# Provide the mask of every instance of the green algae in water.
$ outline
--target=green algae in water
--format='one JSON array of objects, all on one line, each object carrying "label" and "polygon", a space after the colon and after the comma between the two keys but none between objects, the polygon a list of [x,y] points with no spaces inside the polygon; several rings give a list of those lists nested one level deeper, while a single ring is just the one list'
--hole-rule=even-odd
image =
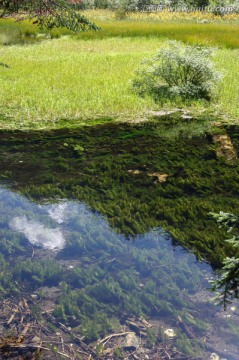
[{"label": "green algae in water", "polygon": [[[195,256],[185,251],[179,246],[173,247],[171,236],[160,229],[155,228],[143,235],[139,235],[129,241],[121,234],[117,234],[110,226],[106,219],[97,213],[92,211],[82,202],[65,200],[48,204],[40,205],[10,191],[2,188],[0,192],[0,204],[5,210],[5,221],[1,228],[1,235],[8,233],[10,239],[14,237],[12,249],[4,254],[6,259],[2,261],[2,269],[1,285],[10,295],[14,289],[7,289],[5,273],[10,284],[16,282],[24,287],[26,291],[38,293],[43,288],[59,287],[59,294],[55,300],[54,316],[60,321],[71,327],[85,337],[90,342],[107,335],[119,327],[119,320],[122,324],[126,316],[153,318],[172,324],[177,328],[178,316],[190,327],[195,337],[201,337],[212,326],[216,328],[219,322],[214,319],[216,309],[210,301],[210,294],[201,299],[197,294],[208,286],[206,278],[211,276],[212,272],[209,265],[197,262]],[[178,346],[183,348],[186,340],[188,354],[197,354],[203,350],[202,344],[192,341],[181,334],[179,329],[177,340]],[[26,241],[35,246],[36,256],[32,257]],[[57,230],[57,234],[64,238],[64,247],[50,230]],[[17,249],[20,245],[28,253],[23,257],[22,252]],[[14,254],[16,261],[8,262]],[[226,322],[220,321],[226,329]],[[40,297],[44,299],[44,290]]]},{"label": "green algae in water", "polygon": [[[198,257],[207,258],[214,266],[220,264],[223,257],[232,251],[223,241],[225,234],[208,216],[208,212],[222,210],[234,213],[238,205],[238,167],[217,159],[210,135],[197,138],[176,138],[172,140],[160,135],[156,124],[144,126],[114,125],[100,125],[94,128],[83,128],[72,131],[59,131],[44,133],[2,133],[0,154],[3,186],[0,196],[1,232],[1,284],[4,294],[19,293],[15,281],[29,291],[41,291],[44,299],[44,287],[58,287],[60,295],[55,299],[54,313],[57,318],[75,329],[90,342],[115,330],[127,315],[139,317],[158,318],[178,329],[178,315],[197,337],[203,336],[212,323],[217,332],[218,322],[213,320],[215,309],[209,302],[209,295],[205,304],[199,293],[208,286],[206,279],[212,275],[209,265],[197,262],[195,257],[175,244],[180,243],[187,248],[193,249]],[[179,329],[177,345],[189,354],[203,352],[203,344],[191,340]],[[160,183],[157,176],[148,174],[167,174],[167,181]],[[32,258],[32,248],[28,246],[29,242],[35,247],[36,256]],[[231,345],[236,343],[236,339],[230,336]],[[219,333],[223,339],[225,334]]]},{"label": "green algae in water", "polygon": [[[161,226],[172,234],[175,240],[194,251],[199,258],[207,258],[213,266],[220,266],[223,258],[231,253],[230,247],[224,245],[225,232],[218,229],[214,221],[207,216],[209,212],[227,211],[233,213],[237,211],[239,203],[238,165],[228,164],[222,159],[217,158],[211,135],[187,138],[181,136],[171,139],[160,131],[162,125],[153,124],[133,126],[127,125],[101,125],[91,128],[81,128],[73,131],[65,130],[44,133],[38,132],[25,134],[20,132],[2,134],[1,139],[2,146],[0,152],[2,172],[2,180],[10,183],[17,179],[13,188],[29,197],[40,201],[58,196],[60,198],[73,198],[84,202],[92,209],[106,216],[111,226],[118,232],[130,237],[148,231],[153,227]],[[148,174],[167,174],[167,181],[160,183],[156,177]],[[80,148],[80,154],[74,150]]]}]

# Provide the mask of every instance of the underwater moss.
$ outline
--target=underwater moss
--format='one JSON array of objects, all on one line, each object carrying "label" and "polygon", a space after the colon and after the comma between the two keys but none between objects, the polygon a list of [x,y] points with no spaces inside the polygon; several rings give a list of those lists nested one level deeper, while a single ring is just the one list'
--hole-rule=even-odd
[{"label": "underwater moss", "polygon": [[[1,275],[0,280],[1,292],[5,295],[18,291],[15,281],[20,282],[27,289],[39,289],[43,286],[58,286],[59,292],[53,314],[59,320],[75,328],[89,343],[116,329],[120,321],[124,324],[125,315],[150,317],[157,316],[176,322],[179,315],[198,337],[207,330],[207,321],[188,317],[189,310],[196,310],[196,304],[192,300],[193,295],[197,292],[202,280],[194,260],[180,253],[179,244],[195,253],[198,259],[206,259],[213,267],[220,267],[223,258],[233,252],[232,247],[224,242],[225,230],[219,228],[207,213],[223,211],[236,213],[239,205],[238,164],[231,164],[216,156],[211,133],[204,133],[199,136],[182,136],[182,128],[176,137],[169,138],[167,128],[162,132],[162,124],[154,122],[146,124],[108,124],[69,130],[61,130],[46,132],[0,132],[0,158],[2,170],[0,176],[2,186],[16,194],[18,206],[17,211],[19,215],[32,217],[30,207],[35,205],[39,209],[35,216],[51,229],[55,222],[47,218],[40,208],[63,202],[72,203],[69,222],[62,225],[67,238],[64,250],[53,254],[51,259],[45,259],[34,257],[24,234],[12,231],[8,225],[12,210],[16,204],[14,197],[8,199],[8,208],[3,193],[0,198],[0,244],[1,248],[0,267]],[[190,356],[201,352],[201,346],[183,334],[177,339],[177,347]],[[236,130],[228,129],[237,151],[239,146]],[[157,338],[157,334],[149,330],[148,339],[152,346]],[[172,246],[181,261],[177,266],[170,250]],[[82,208],[82,214],[74,210],[74,201]],[[22,195],[30,202],[22,206]],[[74,267],[66,265],[68,261],[74,261]],[[213,305],[207,305],[210,312]],[[36,318],[39,312],[35,309]],[[116,356],[120,356],[116,349]]]}]

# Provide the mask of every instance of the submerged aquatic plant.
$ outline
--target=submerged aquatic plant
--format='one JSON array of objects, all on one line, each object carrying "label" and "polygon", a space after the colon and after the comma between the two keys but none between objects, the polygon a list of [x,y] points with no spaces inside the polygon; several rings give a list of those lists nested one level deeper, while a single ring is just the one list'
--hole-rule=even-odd
[{"label": "submerged aquatic plant", "polygon": [[[229,211],[238,206],[238,166],[228,164],[217,158],[209,136],[186,138],[186,134],[171,139],[164,135],[157,123],[131,125],[127,124],[107,125],[62,131],[1,134],[0,158],[3,175],[0,179],[14,190],[4,189],[0,190],[0,241],[2,256],[0,260],[0,286],[4,296],[17,292],[16,283],[40,297],[39,301],[49,300],[49,293],[57,287],[52,303],[53,315],[58,322],[63,322],[89,343],[119,329],[119,321],[127,325],[124,318],[129,315],[136,318],[156,316],[176,323],[179,317],[199,338],[208,326],[206,314],[203,320],[188,316],[197,306],[191,300],[202,284],[202,274],[194,256],[173,245],[179,240],[185,247],[194,249],[198,256],[206,257],[214,264],[218,265],[227,252],[223,240],[225,233],[207,216],[209,209],[216,211],[223,206]],[[29,233],[16,232],[8,225],[15,212],[17,216],[26,216],[51,228],[57,224],[66,237],[65,248],[57,252],[29,246]],[[195,341],[178,335],[178,347],[189,354],[200,354]],[[154,333],[147,332],[148,342],[152,344],[156,341]],[[158,176],[148,174],[168,174],[166,181],[160,182]],[[214,307],[206,304],[205,312],[211,313]],[[173,237],[160,230],[161,226],[172,233]]]}]

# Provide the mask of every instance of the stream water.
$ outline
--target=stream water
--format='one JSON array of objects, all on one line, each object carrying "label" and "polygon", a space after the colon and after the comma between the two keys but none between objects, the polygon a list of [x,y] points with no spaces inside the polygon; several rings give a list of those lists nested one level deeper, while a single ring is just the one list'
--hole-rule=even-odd
[{"label": "stream water", "polygon": [[[183,359],[209,359],[211,353],[217,353],[221,359],[238,360],[239,313],[236,302],[223,311],[222,305],[215,305],[214,296],[209,290],[211,280],[215,278],[209,262],[197,260],[196,256],[179,245],[179,233],[176,240],[167,230],[179,227],[180,219],[184,216],[190,227],[194,220],[184,207],[178,213],[179,220],[166,223],[158,214],[164,213],[163,203],[157,204],[165,196],[165,213],[171,214],[170,209],[179,197],[185,205],[196,193],[194,212],[204,195],[201,190],[193,190],[192,181],[189,193],[179,193],[172,187],[179,189],[182,184],[182,177],[190,178],[189,171],[191,163],[184,155],[193,156],[191,149],[200,144],[195,155],[200,161],[193,160],[199,166],[204,190],[208,182],[201,162],[210,162],[209,167],[218,161],[211,153],[209,137],[184,140],[184,149],[179,157],[179,143],[175,144],[177,151],[173,154],[172,141],[163,140],[165,147],[158,141],[159,149],[155,148],[155,139],[160,134],[152,132],[152,146],[144,147],[148,130],[139,128],[111,130],[107,126],[95,133],[80,131],[69,134],[1,134],[0,234],[1,252],[0,259],[2,302],[14,296],[27,299],[38,298],[38,306],[50,306],[53,316],[79,334],[90,344],[100,338],[118,331],[127,325],[129,320],[136,322],[144,317],[152,326],[145,336],[154,348],[170,340],[170,349],[177,348]],[[180,184],[159,182],[157,176],[146,175],[158,171],[157,163],[166,174],[180,173]],[[205,189],[205,198],[214,200],[214,191],[219,192],[214,183],[212,193]],[[227,206],[232,196],[224,189],[225,198],[219,200]],[[163,333],[167,329],[172,329],[175,335],[170,339]],[[165,169],[162,152],[169,161],[171,168]],[[6,332],[10,324],[1,327],[0,332]],[[196,175],[199,171],[196,164],[192,171]],[[235,171],[236,167],[228,166],[228,172]],[[185,164],[184,173],[180,168],[182,160]],[[211,232],[211,219],[206,225]],[[223,164],[222,169],[224,176],[227,165]],[[157,217],[151,209],[157,209]],[[157,157],[160,149],[162,158]],[[220,231],[215,237],[221,237]]]}]

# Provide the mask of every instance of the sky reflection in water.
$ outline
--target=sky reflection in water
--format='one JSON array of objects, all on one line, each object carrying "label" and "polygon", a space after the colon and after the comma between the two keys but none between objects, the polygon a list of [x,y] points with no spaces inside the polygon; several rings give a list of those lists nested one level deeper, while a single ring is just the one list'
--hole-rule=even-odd
[{"label": "sky reflection in water", "polygon": [[[76,201],[68,201],[64,199],[54,203],[37,204],[5,188],[0,188],[0,205],[5,213],[6,225],[13,234],[22,234],[31,245],[45,249],[49,255],[51,250],[53,255],[59,253],[70,258],[79,258],[85,254],[90,258],[100,262],[109,263],[109,274],[111,270],[110,265],[111,260],[118,257],[122,258],[120,265],[123,270],[138,272],[139,281],[143,287],[146,278],[154,275],[160,285],[158,292],[158,296],[170,303],[177,309],[182,310],[181,300],[185,298],[185,311],[190,311],[190,307],[200,313],[204,306],[204,314],[211,324],[216,322],[212,305],[209,301],[209,292],[207,298],[194,297],[197,292],[204,291],[209,286],[208,280],[212,275],[211,267],[207,264],[197,262],[195,256],[189,253],[179,246],[173,246],[169,235],[156,228],[143,235],[138,235],[129,241],[121,234],[117,234],[109,225],[106,219],[97,213],[92,211],[83,203]],[[75,237],[81,238],[82,246],[78,248],[73,247]],[[145,268],[136,260],[140,257],[145,257]],[[175,290],[170,293],[170,288]],[[235,358],[227,357],[228,360]]]},{"label": "sky reflection in water", "polygon": [[[136,249],[140,255],[146,252],[152,255],[157,254],[158,266],[171,268],[176,265],[182,268],[182,272],[186,272],[186,277],[191,276],[187,272],[191,271],[198,282],[198,276],[202,277],[200,281],[204,286],[208,284],[201,272],[207,272],[208,276],[212,274],[211,267],[204,263],[197,262],[195,256],[187,252],[180,246],[173,247],[170,236],[158,228],[152,229],[149,233],[138,235],[133,239],[125,239],[124,235],[116,233],[109,225],[106,219],[97,213],[92,211],[83,203],[76,201],[68,201],[64,199],[55,203],[38,204],[27,199],[26,198],[7,189],[2,188],[0,191],[0,202],[6,213],[8,226],[13,232],[22,233],[31,245],[44,248],[44,249],[58,251],[66,249],[74,236],[78,235],[85,241],[84,250],[88,253],[94,256],[98,250],[107,250],[108,254],[112,256],[121,256],[125,253],[125,263],[131,264],[134,257],[129,255]],[[175,280],[177,283],[178,274],[175,274]],[[79,250],[78,256],[82,255]],[[75,252],[72,256],[77,256]]]}]

